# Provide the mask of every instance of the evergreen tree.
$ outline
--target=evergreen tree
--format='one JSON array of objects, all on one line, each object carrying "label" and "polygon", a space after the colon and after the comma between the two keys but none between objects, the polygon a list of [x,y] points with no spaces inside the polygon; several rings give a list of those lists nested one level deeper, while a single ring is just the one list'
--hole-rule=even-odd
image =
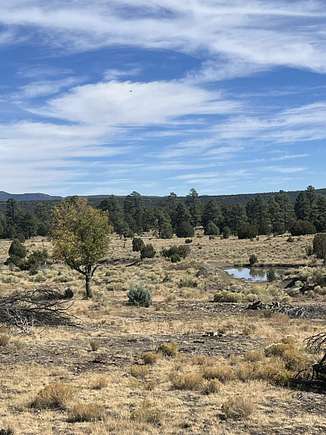
[{"label": "evergreen tree", "polygon": [[210,200],[206,205],[203,212],[202,221],[205,230],[206,232],[207,227],[210,222],[214,223],[217,227],[220,227],[223,222],[223,218],[220,206],[219,205],[216,200]]},{"label": "evergreen tree", "polygon": [[191,189],[190,192],[186,198],[186,204],[190,212],[191,218],[191,223],[194,227],[200,224],[201,220],[202,210],[202,206],[197,192],[195,189]]}]

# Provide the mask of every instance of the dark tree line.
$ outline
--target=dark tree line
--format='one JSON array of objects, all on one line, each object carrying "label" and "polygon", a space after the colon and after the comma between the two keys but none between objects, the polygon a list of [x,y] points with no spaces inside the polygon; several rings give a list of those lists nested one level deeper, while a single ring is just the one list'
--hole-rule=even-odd
[{"label": "dark tree line", "polygon": [[130,236],[153,230],[162,238],[169,238],[174,234],[180,237],[192,237],[196,226],[203,226],[206,235],[222,235],[227,238],[232,234],[237,235],[241,238],[250,238],[264,234],[282,234],[289,231],[294,235],[312,234],[326,231],[326,197],[318,193],[311,185],[307,190],[299,194],[294,204],[286,192],[281,191],[269,197],[258,195],[248,201],[246,205],[225,205],[214,199],[204,202],[193,188],[186,198],[178,198],[175,193],[171,193],[165,200],[160,207],[145,207],[141,195],[135,191],[123,199],[111,196],[101,202],[99,208],[108,212],[114,229],[117,233],[123,236]]},{"label": "dark tree line", "polygon": [[52,207],[51,203],[42,202],[29,209],[27,209],[14,200],[11,199],[7,201],[4,212],[0,213],[0,238],[17,239],[27,239],[37,235],[42,236],[48,235],[51,222],[52,211]]},{"label": "dark tree line", "polygon": [[[206,235],[220,235],[226,238],[232,235],[237,235],[241,238],[251,238],[264,234],[282,234],[289,231],[294,235],[312,234],[318,232],[326,232],[326,196],[318,193],[313,187],[309,186],[306,191],[300,193],[294,203],[286,192],[281,191],[273,195],[257,195],[248,200],[246,205],[240,204],[228,205],[216,199],[199,196],[195,189],[191,189],[190,193],[185,197],[178,197],[174,192],[159,202],[142,197],[139,193],[133,192],[125,197],[110,196],[102,200],[99,204],[93,204],[100,209],[109,213],[109,222],[116,233],[123,237],[130,237],[150,231],[154,231],[158,237],[169,239],[175,234],[179,237],[193,237],[195,227],[202,226]],[[9,200],[4,213],[0,214],[0,237],[5,238],[29,237],[48,234],[51,220],[52,203],[41,203],[28,210],[18,206],[15,201]]]}]

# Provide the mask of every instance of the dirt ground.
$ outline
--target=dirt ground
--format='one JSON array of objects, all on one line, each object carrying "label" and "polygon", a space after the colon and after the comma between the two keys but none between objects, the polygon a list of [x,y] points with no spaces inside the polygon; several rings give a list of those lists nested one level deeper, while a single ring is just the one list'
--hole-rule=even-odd
[{"label": "dirt ground", "polygon": [[[292,373],[305,364],[309,367],[319,356],[304,353],[304,339],[326,329],[326,297],[321,295],[286,298],[287,303],[312,307],[307,318],[291,318],[283,314],[247,311],[247,303],[213,303],[214,292],[230,289],[270,300],[287,296],[279,282],[258,284],[244,282],[230,278],[223,269],[236,263],[246,263],[251,254],[256,254],[260,263],[270,263],[314,266],[314,260],[306,256],[306,249],[311,243],[311,237],[297,238],[291,243],[286,236],[247,241],[214,239],[199,236],[192,240],[190,257],[175,265],[158,255],[161,249],[176,243],[183,244],[184,240],[159,240],[147,238],[146,243],[152,243],[158,253],[155,258],[138,262],[139,254],[131,251],[131,239],[125,242],[113,237],[108,255],[121,262],[100,268],[94,279],[94,297],[91,301],[83,299],[83,282],[80,276],[61,264],[54,264],[34,275],[0,266],[0,295],[21,290],[49,286],[61,289],[72,288],[76,294],[68,313],[75,317],[75,326],[41,327],[30,326],[23,331],[13,327],[0,330],[0,335],[7,335],[10,341],[0,347],[0,433],[31,434],[279,434],[318,434],[326,432],[326,396],[320,392],[298,390],[275,379],[275,366],[284,369],[284,355],[266,357],[270,345],[286,340],[295,356],[286,354],[286,364],[291,366]],[[38,407],[31,405],[41,390],[51,384],[68,386],[72,393],[62,406]],[[128,305],[127,292],[132,286],[141,284],[152,293],[153,303],[148,309]],[[35,239],[26,243],[30,250],[45,247],[51,251],[51,243],[42,239]],[[6,259],[9,242],[3,240],[0,244],[0,262]],[[86,406],[86,418],[76,418],[78,406]],[[162,343],[174,348],[171,356],[162,351]],[[256,364],[256,373],[249,374],[250,364]],[[152,354],[152,359],[146,363],[144,354]]]}]

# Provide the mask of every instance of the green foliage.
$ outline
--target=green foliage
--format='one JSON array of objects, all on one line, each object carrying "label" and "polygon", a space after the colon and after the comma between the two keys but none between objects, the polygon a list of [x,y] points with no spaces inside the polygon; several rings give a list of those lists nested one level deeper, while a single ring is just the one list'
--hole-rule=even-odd
[{"label": "green foliage", "polygon": [[159,231],[159,235],[161,239],[169,239],[173,237],[173,230],[172,226],[169,222],[165,222],[161,227]]},{"label": "green foliage", "polygon": [[220,234],[220,230],[214,222],[210,221],[205,228],[205,235],[218,235]]},{"label": "green foliage", "polygon": [[267,280],[268,282],[272,282],[276,280],[277,278],[276,272],[272,269],[271,269],[267,271]]},{"label": "green foliage", "polygon": [[129,304],[131,305],[144,307],[148,307],[152,304],[151,296],[150,292],[142,286],[140,285],[139,285],[134,287],[129,290],[128,295]]},{"label": "green foliage", "polygon": [[258,234],[258,230],[256,226],[257,225],[249,224],[242,224],[238,231],[238,238],[241,239],[251,239],[255,238]]},{"label": "green foliage", "polygon": [[174,263],[180,261],[185,258],[189,255],[191,250],[189,246],[182,245],[176,246],[178,245],[174,245],[171,247],[162,249],[161,254],[163,257],[168,258]]},{"label": "green foliage", "polygon": [[249,258],[249,262],[250,266],[254,266],[258,261],[258,259],[256,255],[254,254],[252,254]]},{"label": "green foliage", "polygon": [[223,230],[222,234],[224,239],[228,239],[231,235],[231,231],[229,227],[224,227]]},{"label": "green foliage", "polygon": [[48,253],[45,248],[42,250],[38,250],[34,251],[30,254],[29,255],[24,265],[24,270],[28,270],[32,273],[37,273],[38,270],[43,267],[46,266],[48,259]]},{"label": "green foliage", "polygon": [[194,235],[194,229],[190,223],[191,222],[184,221],[179,224],[176,229],[176,233],[177,237],[181,238],[186,237],[193,237]]},{"label": "green foliage", "polygon": [[315,234],[316,232],[316,228],[312,222],[302,220],[298,220],[292,225],[291,230],[291,234],[294,236],[298,236],[311,234]]},{"label": "green foliage", "polygon": [[141,255],[141,259],[150,258],[154,258],[156,254],[156,252],[154,248],[151,244],[148,244],[143,247],[140,252]]},{"label": "green foliage", "polygon": [[142,239],[140,238],[134,238],[132,242],[132,247],[134,252],[140,252],[145,246],[145,245]]},{"label": "green foliage", "polygon": [[52,234],[54,245],[54,256],[59,259],[65,261],[68,266],[85,276],[86,297],[92,297],[91,282],[93,276],[100,262],[105,256],[107,252],[110,230],[106,213],[95,209],[89,205],[85,199],[75,197],[66,200],[61,203],[54,209]]},{"label": "green foliage", "polygon": [[25,258],[27,254],[27,251],[25,247],[18,239],[14,239],[11,244],[9,250],[9,257],[12,257]]}]

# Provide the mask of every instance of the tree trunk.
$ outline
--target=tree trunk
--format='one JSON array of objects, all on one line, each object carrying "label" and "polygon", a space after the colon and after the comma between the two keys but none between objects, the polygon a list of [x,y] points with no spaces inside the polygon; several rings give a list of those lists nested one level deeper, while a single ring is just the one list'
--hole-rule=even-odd
[{"label": "tree trunk", "polygon": [[92,298],[92,290],[91,285],[92,275],[89,271],[88,273],[86,273],[85,277],[86,293],[86,297],[89,298],[87,299]]}]

